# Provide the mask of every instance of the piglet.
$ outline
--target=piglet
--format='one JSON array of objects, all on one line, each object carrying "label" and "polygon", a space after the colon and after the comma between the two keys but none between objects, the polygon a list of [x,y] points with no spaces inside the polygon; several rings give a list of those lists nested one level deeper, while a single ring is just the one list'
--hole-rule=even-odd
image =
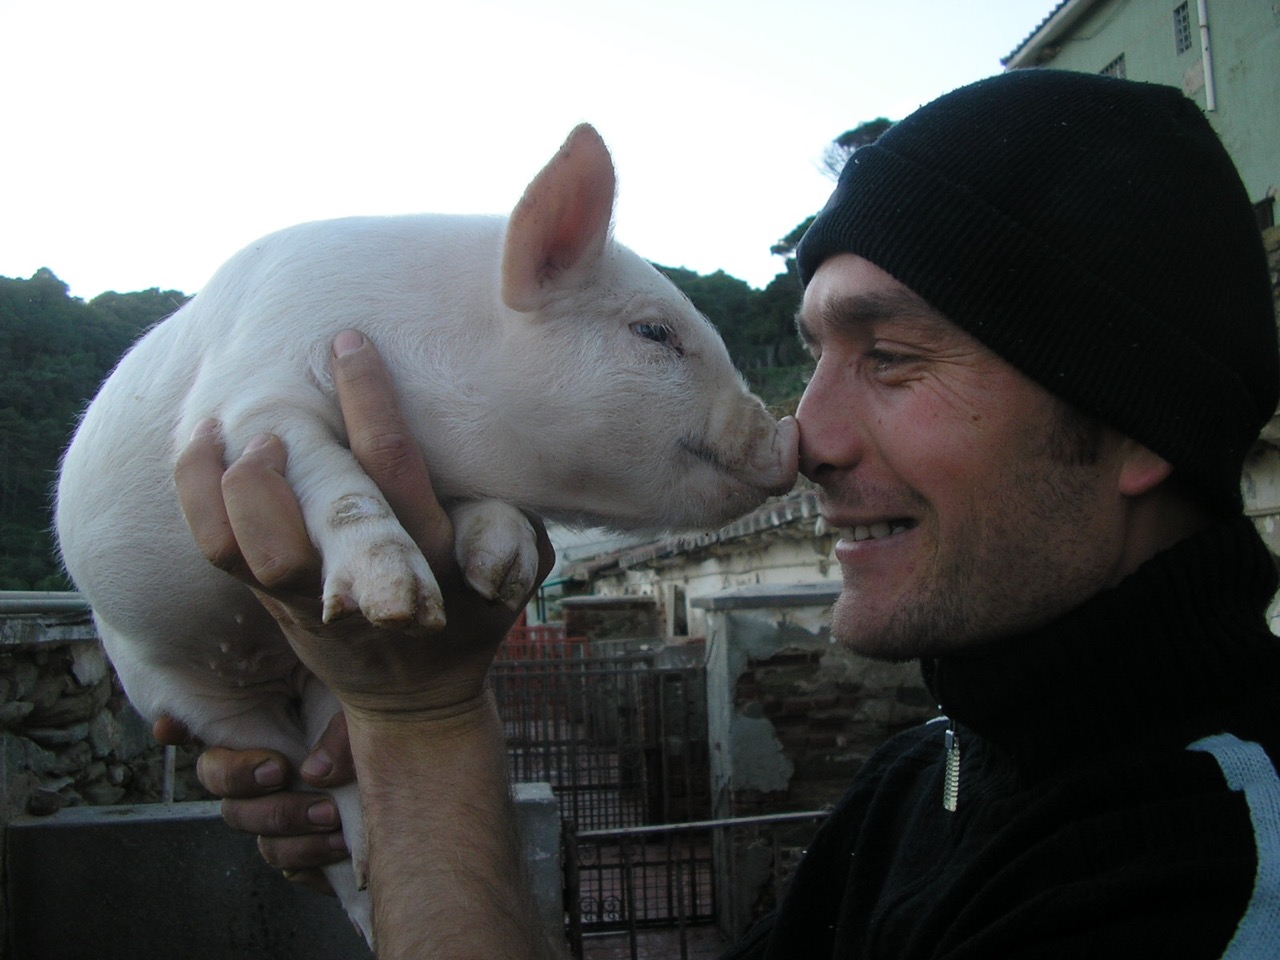
[{"label": "piglet", "polygon": [[[656,270],[610,235],[616,181],[609,152],[594,129],[582,124],[529,186],[509,218],[428,215],[307,223],[268,236],[234,256],[188,304],[152,330],[126,355],[87,410],[64,459],[57,492],[56,529],[66,569],[92,606],[101,638],[133,704],[149,718],[168,713],[208,745],[273,748],[300,762],[338,707],[332,695],[300,665],[283,637],[247,588],[204,560],[187,528],[174,491],[174,460],[200,421],[216,417],[231,459],[258,433],[275,433],[288,447],[288,476],[322,560],[325,619],[360,614],[378,624],[416,623],[426,633],[444,623],[441,595],[427,563],[348,450],[328,362],[331,339],[344,328],[360,328],[388,362],[439,494],[455,522],[457,555],[473,588],[513,604],[532,588],[537,552],[525,511],[569,524],[661,529],[717,526],[791,487],[796,475],[797,432],[794,420],[775,421],[745,388],[713,326]],[[372,939],[359,801],[353,786],[335,795],[355,865],[330,868],[328,876],[358,927]]]}]

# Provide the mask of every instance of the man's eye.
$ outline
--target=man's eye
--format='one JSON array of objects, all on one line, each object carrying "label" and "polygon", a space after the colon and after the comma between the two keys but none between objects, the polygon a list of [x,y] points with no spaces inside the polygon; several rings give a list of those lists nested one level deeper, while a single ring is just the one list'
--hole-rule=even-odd
[{"label": "man's eye", "polygon": [[908,353],[900,353],[889,350],[874,349],[867,352],[866,357],[869,362],[869,370],[883,382],[888,383],[905,382],[914,378],[918,370],[919,356]]},{"label": "man's eye", "polygon": [[867,353],[868,358],[871,360],[877,369],[887,369],[908,362],[911,358],[905,355],[883,350],[872,350]]}]

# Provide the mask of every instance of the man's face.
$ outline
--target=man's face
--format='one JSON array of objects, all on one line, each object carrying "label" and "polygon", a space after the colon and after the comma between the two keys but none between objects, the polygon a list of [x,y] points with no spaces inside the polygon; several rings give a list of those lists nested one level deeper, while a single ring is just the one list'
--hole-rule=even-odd
[{"label": "man's face", "polygon": [[843,535],[836,548],[845,584],[832,621],[836,638],[860,653],[890,660],[933,656],[1047,622],[1122,577],[1123,519],[1118,484],[1120,434],[1101,427],[1082,445],[1067,407],[869,262],[848,253],[825,260],[807,289],[800,317],[801,332],[818,363],[799,407],[801,471],[819,485],[823,516]]}]

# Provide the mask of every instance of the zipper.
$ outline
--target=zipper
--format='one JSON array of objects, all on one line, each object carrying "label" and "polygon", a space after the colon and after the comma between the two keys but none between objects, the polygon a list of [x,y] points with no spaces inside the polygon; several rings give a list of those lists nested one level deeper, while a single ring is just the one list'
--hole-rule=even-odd
[{"label": "zipper", "polygon": [[960,740],[953,721],[949,721],[944,740],[945,748],[945,765],[943,791],[943,806],[946,811],[955,813],[957,809],[960,780],[960,771],[961,749]]}]

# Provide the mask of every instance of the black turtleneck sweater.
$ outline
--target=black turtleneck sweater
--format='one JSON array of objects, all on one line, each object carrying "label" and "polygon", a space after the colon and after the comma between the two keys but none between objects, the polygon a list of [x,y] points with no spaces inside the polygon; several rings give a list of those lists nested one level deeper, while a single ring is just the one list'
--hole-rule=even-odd
[{"label": "black turtleneck sweater", "polygon": [[[924,664],[926,678],[948,717],[895,737],[870,759],[811,846],[779,911],[728,956],[738,958],[846,958],[896,960],[1055,958],[1280,958],[1280,644],[1268,630],[1264,614],[1278,583],[1272,558],[1247,520],[1239,519],[1187,540],[1154,558],[1120,584],[1038,631]],[[958,750],[953,811],[945,803],[949,728]]]}]

